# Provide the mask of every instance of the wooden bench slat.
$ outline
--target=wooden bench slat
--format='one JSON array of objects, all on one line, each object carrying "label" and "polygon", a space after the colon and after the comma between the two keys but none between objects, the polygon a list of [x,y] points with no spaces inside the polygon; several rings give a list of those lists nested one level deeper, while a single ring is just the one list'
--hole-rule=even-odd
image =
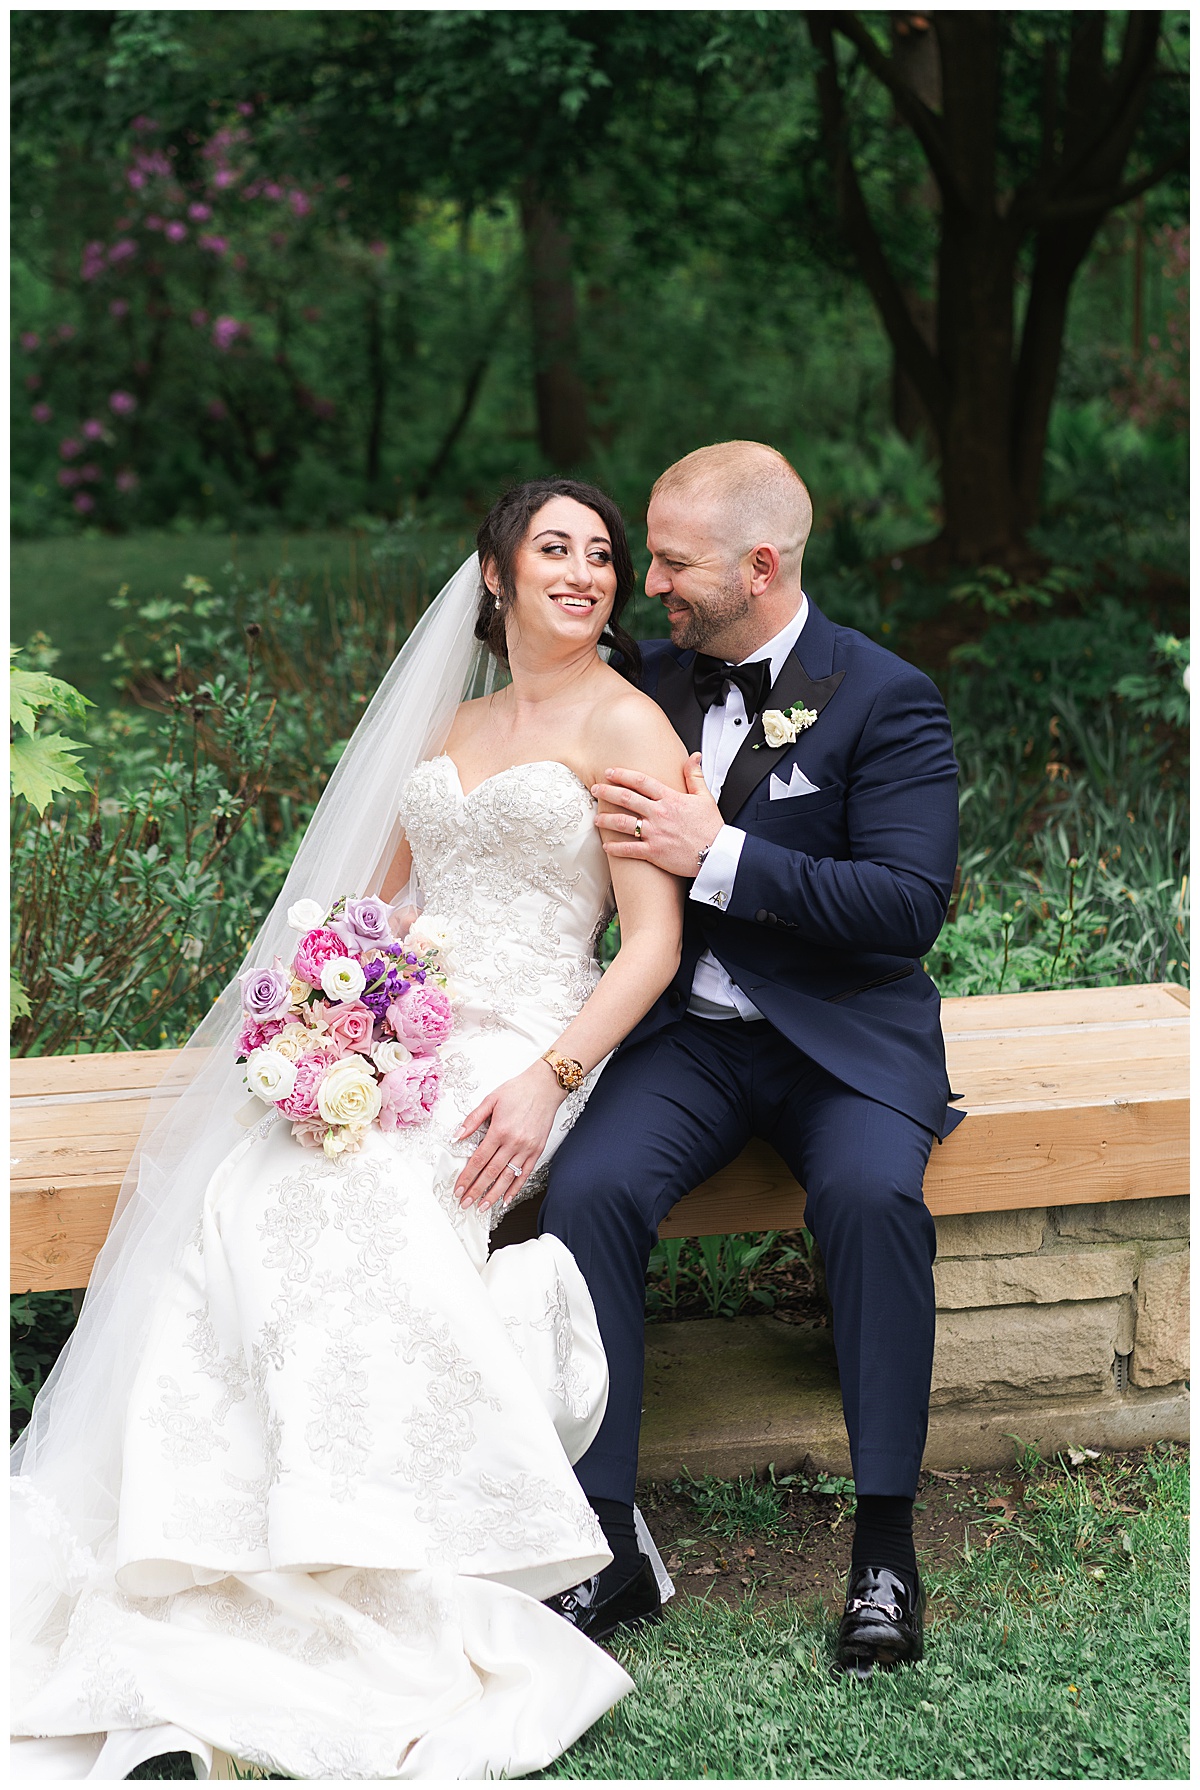
[{"label": "wooden bench slat", "polygon": [[[1144,1197],[1187,1192],[1189,991],[1164,984],[1112,989],[1037,992],[947,999],[942,1005],[951,1081],[969,1115],[942,1147],[935,1145],[925,1183],[927,1202],[935,1215]],[[107,1230],[117,1193],[156,1085],[180,1053],[169,1051],[15,1060],[12,1065],[12,1291],[82,1286]],[[660,1227],[664,1237],[799,1226],[805,1197],[780,1160],[762,1142],[752,1142],[737,1161],[682,1200]]]}]

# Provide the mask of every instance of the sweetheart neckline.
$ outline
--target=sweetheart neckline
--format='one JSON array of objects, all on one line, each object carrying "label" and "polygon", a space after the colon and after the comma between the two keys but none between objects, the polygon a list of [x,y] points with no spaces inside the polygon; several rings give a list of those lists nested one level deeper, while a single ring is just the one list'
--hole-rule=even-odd
[{"label": "sweetheart neckline", "polygon": [[562,761],[551,759],[527,761],[505,767],[483,779],[468,792],[464,787],[461,773],[452,757],[447,752],[428,762],[444,761],[451,769],[458,784],[461,799],[466,802],[487,785],[519,769],[543,766],[554,766],[566,772],[588,796],[589,800],[594,801],[590,790],[577,773]]}]

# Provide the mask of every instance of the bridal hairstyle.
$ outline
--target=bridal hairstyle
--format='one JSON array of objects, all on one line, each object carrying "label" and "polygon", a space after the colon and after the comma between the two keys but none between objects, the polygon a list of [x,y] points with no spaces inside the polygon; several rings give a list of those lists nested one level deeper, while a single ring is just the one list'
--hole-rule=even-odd
[{"label": "bridal hairstyle", "polygon": [[[205,1190],[222,1161],[245,1136],[247,1092],[235,1049],[241,1022],[240,984],[235,975],[182,1049],[169,1058],[120,1193],[108,1238],[97,1257],[77,1325],[34,1404],[29,1423],[14,1449],[14,1647],[36,1646],[38,1636],[61,1632],[73,1602],[97,1571],[112,1570],[117,1556],[124,1423],[136,1372],[149,1346],[157,1293],[201,1222]],[[240,970],[290,957],[296,934],[286,924],[289,906],[306,896],[329,906],[339,895],[373,893],[399,842],[398,795],[416,764],[442,751],[460,701],[494,687],[496,660],[474,636],[480,583],[478,559],[473,554],[442,590],[391,665],[328,782],[278,896],[249,950]]]},{"label": "bridal hairstyle", "polygon": [[481,575],[479,605],[474,634],[496,658],[507,662],[506,621],[516,599],[514,572],[516,556],[538,511],[555,496],[567,496],[598,515],[609,533],[617,582],[611,614],[601,637],[601,646],[613,650],[613,668],[635,682],[641,670],[640,648],[618,621],[634,589],[635,574],[623,516],[614,502],[595,486],[569,478],[547,478],[524,482],[508,491],[495,503],[477,532],[478,559],[493,564],[498,590],[490,592]]}]

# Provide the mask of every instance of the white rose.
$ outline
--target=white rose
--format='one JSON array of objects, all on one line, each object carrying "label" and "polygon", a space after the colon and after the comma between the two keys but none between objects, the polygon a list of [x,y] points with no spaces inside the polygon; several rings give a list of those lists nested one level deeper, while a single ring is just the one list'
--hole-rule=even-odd
[{"label": "white rose", "polygon": [[782,711],[772,709],[763,711],[761,719],[766,742],[772,748],[777,748],[794,742],[798,736],[799,726]]},{"label": "white rose", "polygon": [[297,978],[293,978],[289,985],[289,995],[292,1006],[299,1008],[304,1006],[311,991],[311,985]]},{"label": "white rose", "polygon": [[354,1001],[366,988],[366,978],[362,967],[355,958],[339,956],[328,960],[321,969],[321,985],[324,992],[332,1001]]},{"label": "white rose", "polygon": [[290,1096],[294,1088],[296,1071],[293,1063],[283,1054],[267,1046],[252,1053],[246,1064],[246,1079],[253,1093],[265,1102],[273,1104]]},{"label": "white rose", "polygon": [[435,914],[423,913],[414,922],[410,928],[405,942],[416,950],[432,949],[442,952],[448,951],[453,945],[453,932],[448,922]]},{"label": "white rose", "polygon": [[278,1053],[290,1061],[295,1062],[303,1054],[311,1050],[314,1042],[313,1035],[306,1026],[295,1023],[287,1025],[269,1041],[264,1048]]},{"label": "white rose", "polygon": [[314,899],[304,898],[289,908],[287,915],[287,923],[289,927],[302,933],[321,927],[325,918],[325,909]]},{"label": "white rose", "polygon": [[342,1058],[331,1066],[318,1091],[318,1109],[322,1118],[330,1125],[365,1126],[376,1118],[381,1108],[382,1098],[379,1086],[358,1055]]},{"label": "white rose", "polygon": [[372,1061],[381,1075],[412,1061],[412,1052],[408,1047],[398,1041],[384,1040],[373,1047],[370,1053]]}]

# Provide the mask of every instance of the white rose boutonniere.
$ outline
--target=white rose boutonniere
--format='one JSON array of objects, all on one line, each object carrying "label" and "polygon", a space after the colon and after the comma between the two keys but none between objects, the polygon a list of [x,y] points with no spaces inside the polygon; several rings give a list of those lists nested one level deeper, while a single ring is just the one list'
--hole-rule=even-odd
[{"label": "white rose boutonniere", "polygon": [[766,745],[772,749],[794,743],[800,733],[813,725],[818,717],[818,711],[797,705],[785,711],[772,709],[763,711],[762,722]]}]

